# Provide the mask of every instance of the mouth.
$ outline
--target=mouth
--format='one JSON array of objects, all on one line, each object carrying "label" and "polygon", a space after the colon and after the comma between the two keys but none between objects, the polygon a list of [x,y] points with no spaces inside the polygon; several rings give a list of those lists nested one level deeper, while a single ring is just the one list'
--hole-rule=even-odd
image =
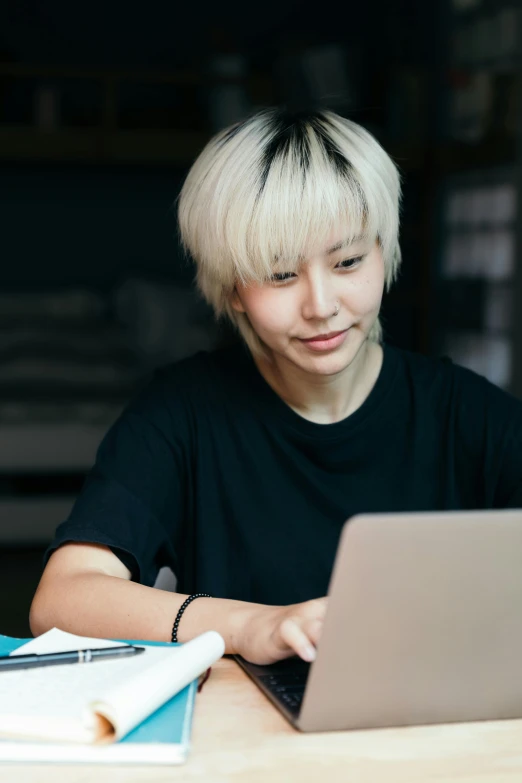
[{"label": "mouth", "polygon": [[314,342],[324,342],[332,339],[343,333],[348,330],[338,330],[338,331],[317,335],[313,337],[309,338],[302,338],[302,341],[307,343]]},{"label": "mouth", "polygon": [[343,344],[348,334],[349,329],[332,332],[314,336],[314,337],[306,339],[302,339],[301,342],[306,347],[308,351],[312,351],[316,353],[329,352],[335,350]]}]

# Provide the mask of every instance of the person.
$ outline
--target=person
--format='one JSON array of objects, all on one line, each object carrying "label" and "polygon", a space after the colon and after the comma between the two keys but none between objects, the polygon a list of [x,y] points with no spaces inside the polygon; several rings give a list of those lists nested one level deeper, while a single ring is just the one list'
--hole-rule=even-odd
[{"label": "person", "polygon": [[[400,266],[399,225],[401,186],[398,168],[372,135],[355,123],[327,110],[293,114],[277,106],[258,112],[213,137],[195,161],[179,194],[178,215],[182,246],[195,262],[197,286],[218,317],[230,320],[241,338],[236,343],[159,367],[135,395],[101,441],[95,462],[67,520],[60,524],[45,557],[45,568],[30,609],[31,630],[36,636],[54,626],[86,636],[170,640],[174,621],[180,643],[212,628],[224,636],[227,653],[237,653],[255,663],[270,663],[295,655],[313,661],[327,607],[328,586],[340,533],[345,521],[357,513],[522,507],[522,403],[484,378],[445,359],[399,349],[385,342],[379,316],[383,293],[395,280]],[[176,593],[153,588],[161,567],[170,566],[177,578]]]}]

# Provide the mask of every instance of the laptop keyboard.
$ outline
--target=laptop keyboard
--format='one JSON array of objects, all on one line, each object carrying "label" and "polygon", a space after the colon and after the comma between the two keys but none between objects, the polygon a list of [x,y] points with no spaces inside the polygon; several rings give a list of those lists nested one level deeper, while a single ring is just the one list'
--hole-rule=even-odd
[{"label": "laptop keyboard", "polygon": [[274,701],[287,710],[294,718],[298,718],[310,668],[310,664],[295,656],[270,665],[259,665],[251,663],[236,655],[235,658],[242,667],[252,678],[261,689]]},{"label": "laptop keyboard", "polygon": [[299,714],[300,709],[305,689],[308,674],[308,670],[302,671],[265,674],[258,677],[259,680],[273,696],[277,700],[296,716]]}]

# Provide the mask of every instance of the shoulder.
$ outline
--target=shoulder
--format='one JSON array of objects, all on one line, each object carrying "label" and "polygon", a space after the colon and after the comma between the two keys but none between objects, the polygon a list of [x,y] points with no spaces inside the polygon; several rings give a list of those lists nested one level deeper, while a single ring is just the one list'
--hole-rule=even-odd
[{"label": "shoulder", "polygon": [[106,434],[99,450],[99,458],[118,454],[123,461],[132,460],[139,451],[146,451],[150,459],[159,453],[166,462],[170,452],[188,449],[194,440],[194,434],[202,420],[207,424],[218,417],[234,386],[235,370],[241,359],[235,347],[210,351],[202,351],[184,359],[157,367],[145,376]]},{"label": "shoulder", "polygon": [[422,399],[436,403],[446,400],[452,395],[455,384],[458,380],[458,368],[449,357],[429,356],[393,346],[386,346],[386,350],[390,360],[388,364],[393,364],[395,369],[394,377],[400,386],[401,391],[418,400]]},{"label": "shoulder", "polygon": [[444,381],[448,381],[455,366],[449,357],[444,357],[429,356],[416,352],[392,346],[386,346],[386,350],[393,355],[402,372],[402,374],[418,383],[432,383],[437,380]]},{"label": "shoulder", "polygon": [[208,351],[202,351],[178,361],[159,366],[144,377],[127,406],[136,412],[145,408],[149,409],[157,404],[172,408],[184,403],[194,403],[200,398],[207,398],[213,394],[218,394],[222,388],[232,387],[239,376],[243,353],[242,346],[234,346]]},{"label": "shoulder", "polygon": [[503,418],[513,415],[522,422],[522,402],[507,391],[492,383],[488,379],[474,371],[456,363],[449,356],[427,356],[422,354],[394,347],[390,349],[395,353],[402,371],[401,375],[412,387],[426,395],[438,407],[442,405],[445,409],[451,408],[462,411],[472,416],[496,416]]},{"label": "shoulder", "polygon": [[393,352],[398,363],[401,367],[403,374],[420,384],[440,384],[446,386],[453,386],[482,388],[484,392],[496,390],[502,394],[506,394],[481,375],[456,363],[448,356],[430,356],[392,346],[387,346],[387,350]]}]

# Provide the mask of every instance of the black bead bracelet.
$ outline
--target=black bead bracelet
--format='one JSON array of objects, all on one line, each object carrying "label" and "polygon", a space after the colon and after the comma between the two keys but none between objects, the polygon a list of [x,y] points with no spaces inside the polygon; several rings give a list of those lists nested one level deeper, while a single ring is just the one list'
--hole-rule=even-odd
[{"label": "black bead bracelet", "polygon": [[171,642],[176,643],[178,642],[177,636],[177,632],[182,614],[188,605],[195,599],[201,597],[213,597],[208,594],[201,593],[197,593],[189,596],[182,605],[179,610],[176,617],[173,627],[172,631]]}]

